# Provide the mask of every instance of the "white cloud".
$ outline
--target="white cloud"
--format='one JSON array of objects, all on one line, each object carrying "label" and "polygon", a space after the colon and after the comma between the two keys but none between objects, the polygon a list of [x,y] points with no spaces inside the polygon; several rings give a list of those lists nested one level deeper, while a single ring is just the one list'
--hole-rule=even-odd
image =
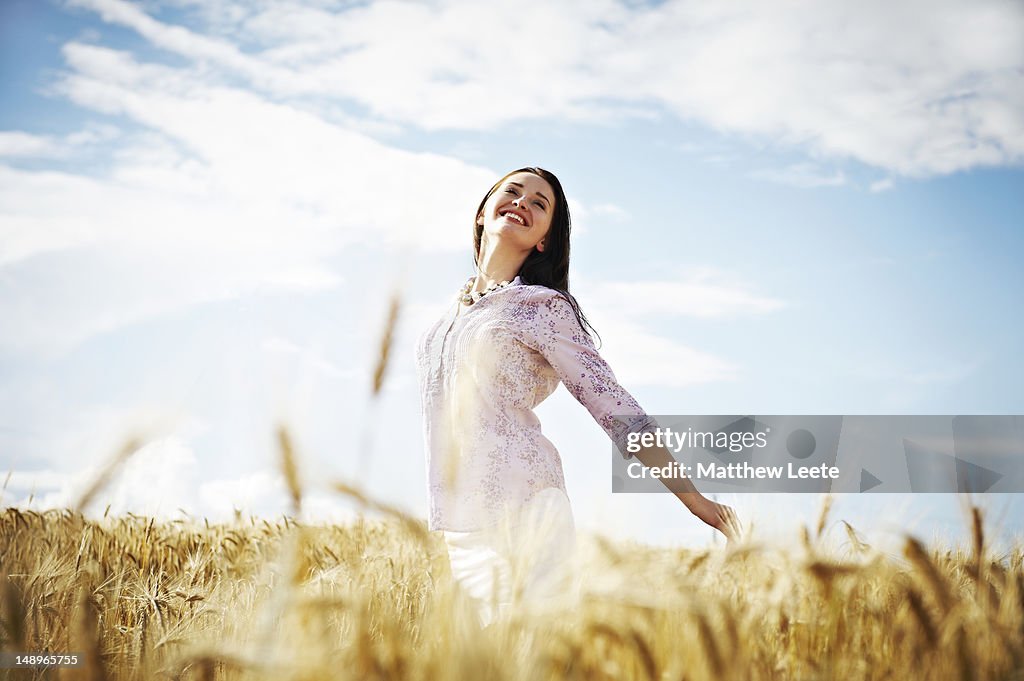
[{"label": "white cloud", "polygon": [[339,494],[321,491],[315,491],[303,497],[303,518],[308,522],[336,524],[346,524],[351,522],[360,515],[351,505],[343,501]]},{"label": "white cloud", "polygon": [[[202,465],[186,440],[176,435],[155,438],[138,450],[116,469],[108,483],[100,490],[86,511],[93,516],[103,515],[109,505],[110,514],[121,515],[128,512],[167,519],[181,517],[181,510],[194,517],[205,517],[212,521],[226,521],[234,518],[234,511],[266,517],[290,512],[290,499],[280,472],[268,469],[240,473],[234,477],[206,480],[209,467]],[[105,464],[99,463],[77,470],[44,469],[33,471],[13,470],[4,495],[5,502],[18,506],[42,509],[71,507]],[[353,517],[352,510],[343,500],[323,489],[324,481],[310,482],[304,493],[304,517],[323,521],[338,521]]]},{"label": "white cloud", "polygon": [[287,339],[280,337],[271,337],[264,340],[261,346],[262,350],[267,353],[297,357],[308,367],[333,378],[351,379],[361,375],[363,371],[352,368],[344,369],[323,357],[318,350],[301,346]]},{"label": "white cloud", "polygon": [[725,319],[751,315],[764,315],[786,307],[785,301],[756,293],[743,283],[731,281],[726,274],[712,269],[702,269],[694,272],[687,277],[675,280],[594,283],[588,285],[588,299],[602,302],[601,306],[614,307],[617,317],[661,319],[676,317],[691,317],[703,319]]},{"label": "white cloud", "polygon": [[[115,128],[95,126],[60,138],[9,131],[0,135],[0,149],[18,155],[58,155],[105,140],[115,150],[109,174],[100,178],[0,166],[0,266],[8,269],[0,291],[0,313],[8,322],[0,333],[0,347],[23,352],[60,352],[98,334],[200,303],[237,298],[257,290],[316,291],[340,285],[340,278],[324,261],[354,242],[412,245],[427,251],[463,248],[463,206],[473,204],[496,173],[443,156],[397,150],[336,122],[324,112],[355,100],[371,111],[369,122],[412,124],[427,128],[485,128],[534,117],[577,119],[621,114],[623,103],[648,102],[725,131],[804,146],[817,155],[848,156],[904,174],[924,174],[1018,159],[1024,148],[1018,63],[1021,14],[1010,5],[938,3],[923,8],[764,6],[713,8],[677,0],[652,8],[629,8],[613,1],[484,8],[442,0],[432,8],[406,3],[374,3],[336,12],[286,3],[256,7],[221,4],[202,12],[217,28],[168,25],[137,6],[116,0],[80,0],[107,21],[134,28],[155,45],[187,57],[184,67],[140,62],[131,54],[73,41],[62,49],[69,67],[54,89],[85,108],[125,117],[148,131],[120,137]],[[758,173],[762,178],[805,187],[845,183],[843,172],[822,173],[817,161]],[[618,206],[598,204],[588,210],[572,201],[582,235],[589,215],[625,216]],[[494,29],[485,48],[468,28],[482,23]],[[906,40],[891,40],[893,31],[914,23]],[[253,92],[224,85],[247,79]],[[266,50],[239,48],[240,36]],[[944,30],[957,24],[955,40]]]},{"label": "white cloud", "polygon": [[[192,508],[196,501],[194,491],[197,476],[196,459],[190,447],[177,437],[169,436],[152,440],[136,451],[114,471],[113,476],[94,498],[87,511],[94,515],[102,514],[108,505],[112,514],[130,512],[167,518],[176,516],[178,508]],[[29,491],[33,497],[32,506],[38,508],[67,508],[76,503],[107,462],[103,461],[81,469],[60,471],[49,469],[34,471],[14,471],[9,489],[23,494],[17,505],[28,505]]]},{"label": "white cloud", "polygon": [[[57,383],[44,377],[33,381],[3,386],[0,390],[0,404],[4,413],[16,418],[20,430],[33,434],[26,452],[30,460],[45,461],[48,469],[89,475],[91,470],[108,460],[131,440],[155,442],[177,437],[182,433],[193,434],[202,432],[205,426],[197,417],[180,406],[137,400],[133,404],[124,406],[69,399],[61,393]],[[12,467],[21,468],[24,457],[14,456],[11,461]],[[45,476],[39,479],[52,483],[52,479]],[[33,405],[33,409],[26,411],[25,405]]]},{"label": "white cloud", "polygon": [[[689,347],[669,338],[650,332],[640,324],[620,318],[614,325],[601,325],[601,335],[605,344],[600,352],[614,369],[617,378],[625,385],[655,385],[669,387],[685,387],[703,383],[734,380],[738,378],[739,368],[736,364],[712,354]],[[601,305],[591,304],[592,318],[617,319],[615,315],[603,311],[607,309]]]},{"label": "white cloud", "polygon": [[[269,517],[292,514],[290,497],[281,474],[270,470],[263,470],[233,478],[204,482],[199,485],[197,512],[211,520],[228,520],[233,517],[236,509],[244,516]],[[303,487],[301,518],[305,521],[323,523],[344,523],[352,520],[358,515],[349,501],[328,489],[329,480],[319,480]]]},{"label": "white cloud", "polygon": [[885,178],[871,183],[869,188],[872,193],[880,193],[893,188],[895,183],[892,178]]},{"label": "white cloud", "polygon": [[63,151],[59,142],[50,136],[35,135],[18,131],[0,132],[0,157],[23,157],[49,158],[63,156]]},{"label": "white cloud", "polygon": [[[569,274],[577,284],[573,291],[585,303],[588,317],[599,330],[603,344],[601,352],[615,371],[618,379],[626,385],[655,385],[675,388],[707,383],[739,380],[741,367],[731,360],[684,344],[665,334],[665,322],[679,318],[715,320],[770,314],[787,306],[788,302],[753,292],[749,285],[737,281],[726,272],[708,267],[693,269],[687,277],[674,280],[639,281],[590,281],[583,279],[574,271]],[[656,320],[660,328],[656,330],[651,327]]]},{"label": "white cloud", "polygon": [[[126,116],[159,132],[182,151],[175,160],[169,148],[167,162],[190,163],[205,173],[207,195],[221,195],[231,201],[260,206],[285,206],[295,218],[317,218],[367,240],[430,245],[450,243],[463,234],[453,227],[461,199],[470,204],[481,186],[488,186],[494,173],[434,154],[398,151],[301,109],[273,102],[246,91],[203,84],[186,71],[137,62],[128,54],[72,42],[63,50],[74,71],[63,80],[60,88],[79,105]],[[445,201],[438,197],[438,186],[447,183]],[[139,161],[153,164],[151,151]],[[423,231],[429,231],[433,238],[425,241]],[[129,155],[123,162],[131,168]]]},{"label": "white cloud", "polygon": [[284,481],[279,473],[266,469],[234,478],[202,482],[198,487],[199,506],[204,514],[209,514],[210,519],[227,519],[233,517],[236,508],[245,514],[264,515],[285,512],[291,506]]},{"label": "white cloud", "polygon": [[94,505],[102,507],[110,503],[111,513],[120,514],[130,511],[135,513],[163,517],[174,517],[179,508],[189,509],[196,505],[195,484],[201,473],[196,457],[191,448],[179,438],[172,436],[159,439],[147,444],[129,458],[118,472],[115,479],[102,494],[102,503],[99,499]]},{"label": "white cloud", "polygon": [[[204,481],[202,469],[190,447],[176,437],[150,442],[130,458],[116,473],[108,485],[98,493],[86,511],[92,517],[103,515],[109,507],[109,513],[116,516],[131,513],[165,519],[182,518],[182,512],[194,518],[204,517],[213,522],[230,521],[239,510],[243,516],[271,517],[291,512],[290,498],[281,475],[272,470],[261,470],[231,478]],[[91,468],[72,473],[49,470],[14,472],[5,494],[5,501],[15,506],[39,509],[68,508],[77,500],[84,489],[93,479],[96,471]],[[337,496],[312,487],[303,497],[303,518],[324,522],[342,522],[355,516],[353,509]]]},{"label": "white cloud", "polygon": [[828,186],[841,186],[846,184],[846,177],[840,170],[833,173],[826,173],[814,164],[808,163],[798,163],[782,168],[770,168],[757,170],[750,173],[753,178],[801,188],[812,188]]},{"label": "white cloud", "polygon": [[109,125],[91,125],[79,131],[60,137],[32,134],[20,131],[0,131],[0,158],[28,158],[57,159],[69,157],[78,149],[85,148],[112,140],[119,135],[118,129]]},{"label": "white cloud", "polygon": [[29,492],[33,490],[46,490],[60,487],[65,480],[67,474],[51,469],[44,469],[29,471],[12,470],[8,472],[10,476],[6,485],[7,495]]},{"label": "white cloud", "polygon": [[39,354],[61,353],[94,336],[206,302],[228,300],[264,290],[311,292],[340,286],[342,279],[325,261],[355,242],[415,247],[428,251],[465,247],[464,206],[474,204],[496,173],[436,155],[400,151],[295,108],[271,102],[242,91],[204,85],[183,71],[159,65],[137,63],[129,54],[70,42],[64,52],[73,70],[61,80],[60,89],[83,107],[127,116],[150,130],[116,140],[107,177],[87,177],[66,172],[25,170],[0,164],[0,266],[7,273],[0,285],[0,349]]},{"label": "white cloud", "polygon": [[[249,80],[254,87],[277,97],[310,95],[360,103],[374,117],[430,129],[492,129],[508,122],[529,119],[597,120],[650,114],[652,104],[721,131],[803,148],[815,155],[849,158],[905,175],[942,174],[977,166],[1017,163],[1024,157],[1024,72],[1021,68],[1024,7],[1008,0],[833,3],[738,3],[718,5],[686,0],[632,7],[610,0],[552,3],[530,0],[500,6],[441,0],[429,6],[405,2],[377,2],[333,12],[289,1],[254,7],[219,4],[204,15],[223,37],[212,38],[195,29],[161,23],[121,0],[77,0],[77,4],[95,9],[107,21],[131,27],[158,46]],[[233,44],[243,36],[270,49],[243,52]]]}]

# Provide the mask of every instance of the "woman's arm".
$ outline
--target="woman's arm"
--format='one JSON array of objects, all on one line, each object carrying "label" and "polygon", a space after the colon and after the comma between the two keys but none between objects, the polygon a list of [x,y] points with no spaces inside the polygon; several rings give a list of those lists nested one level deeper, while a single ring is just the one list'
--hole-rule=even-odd
[{"label": "woman's arm", "polygon": [[[742,526],[735,512],[731,507],[709,500],[700,493],[688,478],[662,477],[661,482],[697,517],[707,524],[723,533],[729,541],[740,538]],[[643,448],[634,455],[648,468],[662,468],[676,461],[664,447],[650,446]]]},{"label": "woman's arm", "polygon": [[[630,457],[624,444],[628,433],[656,426],[636,401],[618,382],[609,366],[598,353],[591,338],[580,326],[568,301],[554,290],[538,287],[516,312],[523,342],[543,355],[571,394],[584,405],[626,458]],[[738,537],[740,526],[733,508],[708,500],[686,478],[672,479],[661,478],[664,485],[696,516],[731,539]],[[646,467],[661,467],[675,460],[664,447],[646,447],[635,455]]]}]

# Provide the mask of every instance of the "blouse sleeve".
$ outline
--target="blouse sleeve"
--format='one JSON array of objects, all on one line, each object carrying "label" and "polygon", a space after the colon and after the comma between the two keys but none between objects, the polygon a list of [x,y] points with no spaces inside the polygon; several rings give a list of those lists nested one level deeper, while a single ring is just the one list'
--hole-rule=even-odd
[{"label": "blouse sleeve", "polygon": [[552,289],[540,287],[526,298],[520,310],[522,339],[527,346],[543,355],[567,389],[590,413],[611,439],[624,458],[632,458],[626,447],[626,439],[629,433],[650,430],[657,427],[657,422],[646,414],[633,397],[618,382],[611,368],[598,353],[591,338],[580,325],[568,300]]}]

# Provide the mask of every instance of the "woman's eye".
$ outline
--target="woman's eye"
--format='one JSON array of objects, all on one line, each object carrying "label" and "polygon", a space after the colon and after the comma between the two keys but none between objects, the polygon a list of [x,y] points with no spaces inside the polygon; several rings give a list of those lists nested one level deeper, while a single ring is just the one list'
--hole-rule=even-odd
[{"label": "woman's eye", "polygon": [[539,201],[535,201],[534,204],[543,210],[545,208],[543,204]]},{"label": "woman's eye", "polygon": [[505,189],[506,193],[510,193],[515,194],[517,193],[515,189],[510,187],[510,188]]}]

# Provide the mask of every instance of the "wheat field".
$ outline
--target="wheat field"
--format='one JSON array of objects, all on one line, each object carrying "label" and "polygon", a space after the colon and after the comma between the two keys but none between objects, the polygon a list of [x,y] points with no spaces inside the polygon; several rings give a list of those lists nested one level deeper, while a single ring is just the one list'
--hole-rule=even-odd
[{"label": "wheat field", "polygon": [[[805,531],[802,547],[784,549],[751,542],[705,551],[656,549],[581,536],[580,595],[573,603],[516,608],[488,628],[480,628],[471,605],[452,583],[443,542],[418,521],[388,510],[346,525],[316,526],[251,518],[214,526],[201,521],[163,521],[132,515],[91,520],[72,510],[39,512],[7,508],[0,515],[3,650],[84,653],[86,663],[78,669],[6,671],[10,678],[157,679],[833,679],[1024,679],[1024,554],[1020,547],[997,557],[986,550],[980,512],[975,510],[974,547],[960,551],[934,551],[908,536],[902,556],[886,555],[865,544],[848,524],[826,522],[827,504],[816,526]],[[827,550],[821,536],[831,530],[844,538]]]}]

